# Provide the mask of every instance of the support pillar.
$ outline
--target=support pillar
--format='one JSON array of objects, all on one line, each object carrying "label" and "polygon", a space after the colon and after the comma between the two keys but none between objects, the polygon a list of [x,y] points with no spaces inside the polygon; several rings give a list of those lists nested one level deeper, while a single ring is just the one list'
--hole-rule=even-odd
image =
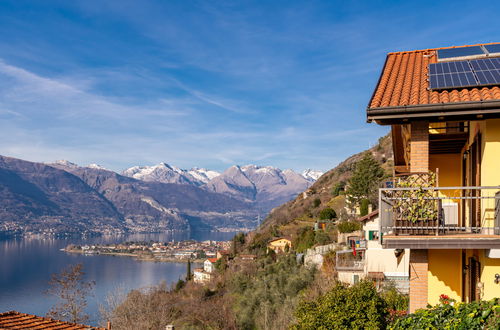
[{"label": "support pillar", "polygon": [[409,262],[410,270],[410,292],[409,296],[410,300],[409,305],[409,312],[412,313],[421,308],[426,308],[428,301],[428,250],[412,250],[410,252],[410,258]]},{"label": "support pillar", "polygon": [[410,154],[410,172],[429,172],[429,125],[428,121],[411,122]]}]

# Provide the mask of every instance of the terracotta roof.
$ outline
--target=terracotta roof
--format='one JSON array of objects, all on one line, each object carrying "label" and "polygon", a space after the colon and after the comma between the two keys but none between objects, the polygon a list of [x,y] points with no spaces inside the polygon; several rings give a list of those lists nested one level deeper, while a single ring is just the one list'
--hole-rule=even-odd
[{"label": "terracotta roof", "polygon": [[15,311],[10,311],[8,312],[0,313],[0,329],[72,329],[81,329],[104,330],[104,328],[100,328],[79,324],[61,321],[29,314],[22,313]]},{"label": "terracotta roof", "polygon": [[376,210],[362,217],[356,219],[356,220],[361,222],[363,221],[370,220],[374,218],[378,215],[379,211],[380,210]]},{"label": "terracotta roof", "polygon": [[211,262],[212,263],[218,262],[216,261],[219,259],[215,258],[208,258],[207,260]]},{"label": "terracotta roof", "polygon": [[378,83],[369,104],[368,109],[375,109],[389,107],[400,107],[418,105],[443,104],[453,103],[496,100],[500,100],[500,86],[486,87],[451,89],[439,91],[432,91],[428,89],[428,64],[437,62],[437,54],[436,50],[441,49],[456,48],[454,47],[445,47],[430,49],[388,53],[385,64]]}]

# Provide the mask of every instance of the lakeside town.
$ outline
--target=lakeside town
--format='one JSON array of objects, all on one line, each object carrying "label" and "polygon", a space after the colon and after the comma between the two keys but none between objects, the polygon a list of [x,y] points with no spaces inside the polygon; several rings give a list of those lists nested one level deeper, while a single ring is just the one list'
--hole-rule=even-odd
[{"label": "lakeside town", "polygon": [[207,240],[199,242],[192,240],[177,241],[173,240],[169,242],[156,242],[152,241],[146,242],[135,242],[133,241],[116,244],[92,245],[77,245],[71,244],[61,250],[70,253],[80,253],[86,255],[107,255],[133,257],[145,261],[174,262],[186,262],[189,260],[193,262],[202,262],[206,259],[216,257],[218,251],[227,251],[231,245],[231,241],[221,241]]}]

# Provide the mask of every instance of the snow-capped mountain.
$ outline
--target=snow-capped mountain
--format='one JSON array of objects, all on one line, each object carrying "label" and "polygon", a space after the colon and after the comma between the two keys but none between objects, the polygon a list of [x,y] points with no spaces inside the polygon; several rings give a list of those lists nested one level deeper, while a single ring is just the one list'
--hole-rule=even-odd
[{"label": "snow-capped mountain", "polygon": [[208,182],[220,174],[219,172],[204,169],[196,168],[189,170],[184,170],[177,167],[164,163],[152,166],[135,166],[125,170],[120,174],[144,181],[152,181],[166,183],[189,184],[200,186]]},{"label": "snow-capped mountain", "polygon": [[314,182],[315,181],[324,174],[324,172],[316,170],[308,169],[304,170],[301,175],[305,178],[309,180]]},{"label": "snow-capped mountain", "polygon": [[301,175],[291,170],[283,170],[268,166],[245,165],[247,166],[233,166],[228,169],[205,185],[206,189],[224,194],[243,201],[254,203],[259,210],[266,212],[279,205],[292,199],[299,193],[307,189],[314,181],[310,179],[306,179]]}]

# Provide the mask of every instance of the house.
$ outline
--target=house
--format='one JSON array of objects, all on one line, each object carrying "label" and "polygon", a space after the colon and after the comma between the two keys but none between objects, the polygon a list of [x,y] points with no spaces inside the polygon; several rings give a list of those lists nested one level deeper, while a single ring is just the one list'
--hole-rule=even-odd
[{"label": "house", "polygon": [[277,253],[286,251],[286,247],[291,248],[292,244],[291,240],[287,238],[281,237],[283,238],[277,238],[270,241],[267,246],[269,250],[272,250]]},{"label": "house", "polygon": [[200,283],[200,284],[208,282],[211,280],[211,274],[204,271],[204,268],[195,268],[193,271],[193,281],[196,283]]},{"label": "house", "polygon": [[[0,329],[72,329],[79,330],[77,329],[88,330],[105,330],[106,328],[93,327],[91,326],[56,320],[51,318],[38,316],[14,311],[10,311],[8,312],[0,313]],[[111,328],[109,322],[107,329]]]},{"label": "house", "polygon": [[204,261],[203,268],[198,268],[194,269],[193,274],[193,281],[196,283],[204,283],[209,282],[212,278],[212,274],[215,270],[215,263],[216,263],[218,259],[216,258],[209,258]]},{"label": "house", "polygon": [[400,292],[408,293],[409,289],[409,259],[410,249],[384,249],[380,240],[380,225],[379,210],[374,211],[356,220],[362,223],[366,250],[365,259],[365,273],[366,277],[371,278],[378,282],[387,281],[393,282]]},{"label": "house", "polygon": [[500,99],[500,43],[490,44],[418,50],[389,53],[367,109],[367,121],[391,127],[394,157],[394,177],[393,188],[379,188],[379,207],[380,211],[379,240],[385,249],[409,249],[410,295],[410,312],[438,303],[441,293],[463,302],[500,297],[500,255]]},{"label": "house", "polygon": [[215,271],[215,263],[216,263],[218,259],[216,258],[209,258],[204,261],[204,271],[208,273],[211,273]]}]

